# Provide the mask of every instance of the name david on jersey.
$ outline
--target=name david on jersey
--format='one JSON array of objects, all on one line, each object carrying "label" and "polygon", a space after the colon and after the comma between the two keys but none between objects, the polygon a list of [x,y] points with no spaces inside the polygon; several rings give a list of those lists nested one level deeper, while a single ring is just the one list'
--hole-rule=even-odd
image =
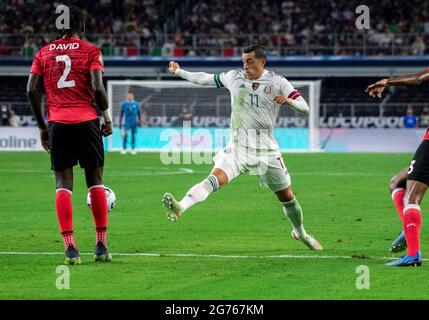
[{"label": "name david on jersey", "polygon": [[65,44],[59,43],[61,44],[51,44],[49,45],[49,49],[50,51],[55,50],[61,50],[74,49],[78,49],[79,47],[79,43],[69,43]]}]

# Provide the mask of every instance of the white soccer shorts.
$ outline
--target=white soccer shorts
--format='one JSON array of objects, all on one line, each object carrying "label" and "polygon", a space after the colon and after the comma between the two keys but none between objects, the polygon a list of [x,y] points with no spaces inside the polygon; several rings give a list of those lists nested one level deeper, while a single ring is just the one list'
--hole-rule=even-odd
[{"label": "white soccer shorts", "polygon": [[244,173],[249,172],[250,174],[259,176],[261,186],[267,186],[274,192],[280,191],[285,189],[291,185],[291,179],[280,152],[271,152],[260,155],[256,155],[255,153],[249,152],[241,148],[228,145],[221,151],[215,155],[213,159],[215,164],[213,168],[218,168],[223,170],[227,174],[229,182]]}]

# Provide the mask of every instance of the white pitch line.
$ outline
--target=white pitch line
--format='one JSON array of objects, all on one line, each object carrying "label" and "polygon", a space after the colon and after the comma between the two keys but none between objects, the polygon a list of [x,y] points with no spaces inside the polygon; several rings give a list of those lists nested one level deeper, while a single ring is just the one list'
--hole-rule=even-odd
[{"label": "white pitch line", "polygon": [[[394,260],[399,259],[396,257],[368,257],[364,258],[348,256],[341,256],[319,255],[294,255],[290,254],[276,255],[227,255],[215,254],[171,253],[167,253],[163,254],[159,253],[112,253],[112,256],[132,256],[155,257],[178,257],[201,258],[210,258],[233,259],[326,259],[335,260],[344,259],[367,260]],[[64,252],[0,252],[0,255],[64,255]],[[93,255],[93,253],[79,253],[82,255]],[[424,261],[429,261],[429,259],[421,259]]]}]

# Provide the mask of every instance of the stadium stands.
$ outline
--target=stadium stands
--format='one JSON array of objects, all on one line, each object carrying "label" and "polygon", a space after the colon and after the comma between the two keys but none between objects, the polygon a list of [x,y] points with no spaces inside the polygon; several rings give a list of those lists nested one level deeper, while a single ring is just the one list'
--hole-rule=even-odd
[{"label": "stadium stands", "polygon": [[[355,8],[362,3],[358,0],[299,0],[256,0],[246,3],[239,0],[99,0],[89,1],[77,0],[72,3],[83,8],[87,14],[86,33],[87,40],[102,48],[105,56],[137,56],[142,55],[163,56],[217,56],[230,57],[238,55],[242,47],[260,41],[270,55],[284,56],[291,55],[420,55],[429,53],[425,44],[429,39],[429,2],[424,0],[407,1],[395,0],[382,0],[367,5],[371,8],[371,30],[361,32],[355,28]],[[409,103],[419,116],[427,106],[421,101],[429,101],[429,90],[414,88],[388,90],[385,107],[380,107],[380,101],[371,98],[362,91],[376,78],[357,78],[349,79],[332,77],[323,79],[320,111],[322,116],[402,116]],[[39,0],[0,0],[0,59],[26,56],[30,60],[38,48],[55,38],[55,7],[58,3]],[[5,102],[20,116],[31,116],[25,93],[26,79],[22,77],[0,77],[0,102]]]},{"label": "stadium stands", "polygon": [[[429,52],[424,43],[429,40],[429,2],[422,0],[411,1],[391,0],[382,0],[370,3],[372,28],[367,31],[358,31],[355,26],[355,8],[362,3],[358,0],[313,1],[309,0],[256,0],[245,4],[239,0],[189,0],[185,1],[163,0],[128,0],[124,1],[110,0],[73,1],[84,9],[88,16],[86,28],[88,40],[103,48],[105,55],[192,55],[229,56],[238,54],[237,49],[259,40],[272,55],[418,55]],[[0,1],[0,55],[23,55],[32,56],[37,48],[49,41],[54,30],[54,2],[49,3],[39,0]]]}]

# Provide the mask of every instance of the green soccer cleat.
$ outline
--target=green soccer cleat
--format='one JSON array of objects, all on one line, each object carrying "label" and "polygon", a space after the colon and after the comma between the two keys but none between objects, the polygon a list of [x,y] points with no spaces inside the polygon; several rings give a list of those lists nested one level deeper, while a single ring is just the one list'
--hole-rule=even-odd
[{"label": "green soccer cleat", "polygon": [[393,253],[395,253],[403,251],[407,249],[407,245],[404,233],[404,231],[401,231],[401,232],[393,242],[390,247],[390,251]]},{"label": "green soccer cleat", "polygon": [[165,193],[163,197],[162,202],[164,205],[167,211],[167,219],[172,222],[175,222],[180,216],[181,210],[182,212],[181,207],[179,203],[173,196],[171,193]]},{"label": "green soccer cleat", "polygon": [[111,255],[101,241],[98,241],[95,248],[95,252],[94,256],[95,262],[109,262],[112,260],[112,256]]},{"label": "green soccer cleat", "polygon": [[324,249],[323,248],[322,246],[315,238],[308,234],[304,235],[306,236],[301,238],[293,231],[295,230],[292,230],[291,234],[293,238],[302,242],[311,250],[315,250],[319,251]]},{"label": "green soccer cleat", "polygon": [[65,265],[79,265],[81,262],[78,250],[71,244],[70,244],[67,249],[65,253],[66,257],[65,261]]}]

